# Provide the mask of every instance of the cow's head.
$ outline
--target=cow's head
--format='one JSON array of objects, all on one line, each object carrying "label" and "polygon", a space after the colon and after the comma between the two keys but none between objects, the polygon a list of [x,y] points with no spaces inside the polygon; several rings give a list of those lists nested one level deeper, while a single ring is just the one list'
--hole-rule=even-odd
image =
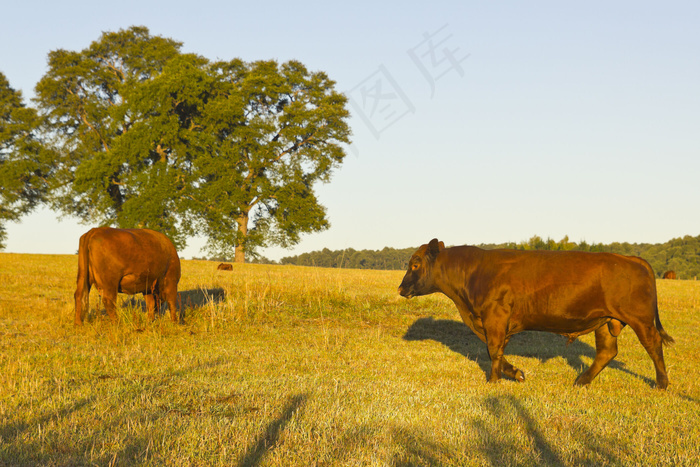
[{"label": "cow's head", "polygon": [[438,255],[445,247],[443,242],[434,239],[428,244],[422,245],[412,256],[409,262],[408,269],[398,289],[399,294],[407,298],[429,294],[435,292],[433,277],[433,266]]}]

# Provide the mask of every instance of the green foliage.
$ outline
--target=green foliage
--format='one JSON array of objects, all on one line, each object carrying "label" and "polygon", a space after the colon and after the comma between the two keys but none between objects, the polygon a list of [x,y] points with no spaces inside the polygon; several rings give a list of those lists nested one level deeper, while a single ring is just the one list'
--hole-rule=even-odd
[{"label": "green foliage", "polygon": [[[671,270],[675,271],[679,279],[693,279],[700,275],[700,237],[687,236],[671,240],[663,244],[643,244],[613,243],[608,245],[584,242],[576,243],[569,240],[568,235],[558,242],[549,238],[545,240],[538,236],[534,236],[527,241],[518,243],[490,244],[475,245],[485,249],[495,249],[502,248],[524,250],[530,250],[608,252],[642,257],[649,262],[658,277],[662,277],[664,272]],[[406,269],[410,257],[417,248],[396,249],[387,247],[382,250],[365,250],[357,251],[352,249],[333,251],[326,249],[281,259],[280,264],[361,269],[375,269],[398,270]]]},{"label": "green foliage", "polygon": [[137,140],[130,135],[152,125],[153,111],[150,103],[143,103],[143,89],[153,77],[159,75],[167,63],[179,54],[180,43],[164,38],[151,36],[145,27],[133,27],[116,33],[105,33],[88,48],[80,52],[56,50],[49,53],[48,64],[49,70],[36,86],[36,102],[46,117],[45,134],[55,135],[50,142],[57,153],[59,169],[51,180],[52,204],[54,208],[90,223],[123,227],[149,227],[164,231],[182,248],[187,232],[176,228],[179,220],[177,210],[172,211],[174,195],[163,184],[172,184],[171,164],[150,140]]},{"label": "green foliage", "polygon": [[215,78],[215,87],[201,113],[205,149],[194,163],[193,171],[198,181],[198,190],[191,195],[197,211],[204,205],[206,212],[201,225],[209,240],[209,251],[220,256],[232,256],[234,244],[236,260],[240,260],[242,253],[259,247],[273,245],[289,246],[298,243],[301,234],[323,230],[329,227],[323,206],[319,204],[313,190],[315,183],[329,181],[332,170],[339,166],[346,154],[340,144],[349,142],[347,99],[334,90],[334,83],[323,73],[310,73],[300,62],[292,61],[280,65],[273,61],[261,61],[248,64],[235,61],[213,63],[208,72]]},{"label": "green foliage", "polygon": [[20,92],[12,89],[4,74],[0,72],[0,249],[4,248],[6,236],[4,222],[17,220],[20,216],[28,212],[45,199],[47,189],[46,178],[51,172],[50,164],[51,156],[45,151],[36,134],[39,118],[35,109],[25,106]]},{"label": "green foliage", "polygon": [[398,270],[406,269],[410,257],[417,248],[397,249],[386,247],[381,250],[362,250],[358,251],[351,248],[345,250],[333,251],[325,248],[321,251],[306,253],[292,257],[285,257],[280,260],[280,264],[287,265],[326,267],[354,269],[365,269]]},{"label": "green foliage", "polygon": [[51,181],[53,207],[88,222],[126,227],[150,227],[168,234],[180,249],[194,233],[207,236],[210,253],[219,256],[234,256],[238,262],[259,247],[273,245],[289,246],[299,242],[301,234],[329,228],[325,212],[313,192],[316,182],[328,182],[333,169],[338,167],[346,154],[341,144],[349,142],[347,99],[334,90],[335,83],[322,72],[310,72],[296,60],[279,65],[276,61],[244,62],[238,59],[213,63],[195,54],[181,54],[179,42],[151,35],[145,27],[135,27],[104,35],[81,53],[58,50],[49,53],[49,70],[36,87],[37,103],[47,117],[45,132],[54,136],[52,142],[59,155],[59,170]]}]

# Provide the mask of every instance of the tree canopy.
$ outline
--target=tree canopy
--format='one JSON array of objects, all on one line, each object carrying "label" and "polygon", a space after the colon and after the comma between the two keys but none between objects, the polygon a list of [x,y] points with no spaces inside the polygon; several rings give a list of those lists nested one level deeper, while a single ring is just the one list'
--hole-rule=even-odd
[{"label": "tree canopy", "polygon": [[205,235],[210,253],[235,254],[236,261],[244,261],[246,253],[254,253],[257,247],[273,245],[289,246],[299,242],[301,234],[329,228],[324,208],[315,196],[314,187],[319,182],[329,182],[333,170],[342,163],[349,138],[347,99],[335,90],[335,83],[323,72],[309,72],[301,62],[258,61],[250,63],[238,60],[212,62],[198,55],[181,53],[181,43],[150,34],[143,26],[104,34],[82,52],[56,50],[49,53],[49,70],[36,86],[36,104],[45,117],[43,132],[56,154],[53,176],[49,179],[52,208],[87,222],[122,227],[149,227],[167,234],[180,249],[193,234]]},{"label": "tree canopy", "polygon": [[235,260],[242,261],[245,250],[273,244],[288,246],[298,243],[301,233],[319,231],[329,227],[324,208],[319,203],[314,193],[314,186],[318,181],[329,182],[332,169],[339,166],[346,154],[340,143],[349,143],[349,129],[345,121],[349,117],[344,96],[334,91],[334,83],[323,73],[310,73],[300,62],[292,61],[279,65],[274,61],[261,61],[248,64],[236,61],[214,63],[209,71],[215,80],[216,90],[202,109],[201,125],[210,130],[205,133],[205,148],[195,162],[193,169],[198,189],[192,196],[194,209],[206,212],[202,226],[209,239],[209,250],[221,254],[227,254],[235,244]]},{"label": "tree canopy", "polygon": [[49,161],[52,157],[47,154],[36,134],[39,119],[36,110],[24,104],[21,93],[13,89],[4,74],[0,72],[0,249],[5,247],[6,232],[3,224],[7,221],[15,221],[30,211],[39,203],[45,200],[47,189],[46,179],[50,173]]},{"label": "tree canopy", "polygon": [[172,183],[168,170],[172,165],[160,158],[157,145],[148,140],[136,145],[131,136],[145,126],[151,126],[154,119],[153,105],[142,101],[142,89],[155,77],[161,74],[166,64],[179,54],[180,44],[171,40],[150,36],[147,29],[134,27],[129,30],[103,34],[100,40],[81,52],[54,50],[48,54],[48,71],[36,86],[36,103],[45,116],[44,134],[53,136],[48,142],[57,152],[55,176],[50,180],[52,207],[61,212],[75,216],[87,223],[125,227],[147,227],[164,232],[179,246],[183,246],[188,232],[178,228],[181,217],[173,205],[174,195],[161,192],[161,183]]}]

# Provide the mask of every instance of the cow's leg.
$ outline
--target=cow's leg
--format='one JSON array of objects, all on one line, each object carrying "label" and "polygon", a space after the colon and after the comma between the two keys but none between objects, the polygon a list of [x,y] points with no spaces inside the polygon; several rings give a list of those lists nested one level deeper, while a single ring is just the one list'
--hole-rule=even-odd
[{"label": "cow's leg", "polygon": [[160,293],[156,292],[154,294],[154,301],[155,299],[154,308],[154,312],[158,313],[160,315],[162,303],[162,299]]},{"label": "cow's leg", "polygon": [[177,293],[170,294],[166,297],[166,301],[167,301],[171,319],[174,322],[178,322],[178,308],[180,308],[180,323],[183,324],[184,322],[184,316],[181,307],[178,307],[178,300]]},{"label": "cow's leg", "polygon": [[575,381],[575,385],[585,386],[589,384],[609,363],[617,354],[617,337],[612,335],[607,325],[604,325],[595,330],[596,352],[596,356],[590,368],[579,376]]},{"label": "cow's leg", "polygon": [[84,319],[89,311],[89,295],[91,286],[89,282],[85,280],[85,284],[79,281],[74,295],[75,301],[75,314],[74,325],[82,325]]},{"label": "cow's leg", "polygon": [[163,282],[162,288],[163,294],[169,308],[171,320],[174,322],[178,322],[178,309],[179,307],[180,315],[180,324],[184,324],[184,312],[181,305],[178,307],[177,282],[175,283],[166,276]]},{"label": "cow's leg", "polygon": [[515,380],[519,382],[524,382],[525,378],[523,371],[515,367],[511,364],[503,356],[502,361],[502,370],[504,375]]},{"label": "cow's leg", "polygon": [[[504,360],[503,355],[506,341],[505,326],[498,326],[498,320],[497,322],[484,326],[485,330],[487,346],[491,362],[491,373],[489,378],[489,382],[495,382],[499,380],[504,366]],[[509,368],[513,368],[511,364]]]},{"label": "cow's leg", "polygon": [[155,311],[157,306],[159,309],[159,301],[156,294],[151,293],[149,294],[144,294],[144,299],[145,299],[148,316],[150,321],[154,321],[155,317]]},{"label": "cow's leg", "polygon": [[[525,379],[523,371],[515,367],[503,356],[502,359],[502,373],[506,376],[515,380],[519,382],[524,382]],[[505,351],[505,348],[508,344],[510,339],[510,335],[505,340],[503,348]]]},{"label": "cow's leg", "polygon": [[[503,357],[503,352],[510,338],[505,338],[505,332],[501,329],[497,329],[489,332],[489,336],[495,336],[500,333],[502,340],[500,344],[496,343],[499,338],[494,338],[495,345],[501,347],[500,353],[501,357],[501,370],[497,372],[497,376],[496,380],[500,378],[501,372],[507,376],[520,382],[524,381],[524,373],[520,370],[516,368]],[[464,323],[469,327],[480,340],[486,343],[492,363],[492,368],[494,360],[493,356],[499,352],[496,350],[492,353],[490,342],[486,335],[486,329],[482,327],[476,327],[472,319],[469,311],[458,307],[459,311]],[[503,309],[498,309],[496,313],[503,313]],[[492,374],[489,381],[493,381],[493,367]],[[505,319],[502,314],[501,320]]]},{"label": "cow's leg", "polygon": [[662,341],[660,333],[655,327],[640,325],[629,323],[630,327],[632,327],[637,335],[641,343],[648,353],[654,364],[656,372],[656,378],[657,388],[662,389],[666,389],[668,385],[668,378],[664,362]]},{"label": "cow's leg", "polygon": [[[178,298],[176,290],[169,290],[165,296],[165,299],[168,305],[171,320],[174,322],[178,322],[178,307],[177,300]],[[184,323],[184,316],[181,316],[180,323]],[[180,310],[181,315],[183,310]]]},{"label": "cow's leg", "polygon": [[185,324],[185,312],[182,303],[180,295],[175,291],[173,298],[168,298],[168,305],[170,310],[177,309],[178,313],[171,311],[171,318],[174,322],[176,319],[176,315],[179,314],[179,324]]},{"label": "cow's leg", "polygon": [[112,322],[116,323],[118,320],[116,310],[117,295],[117,291],[115,288],[114,290],[105,288],[102,292],[102,298],[104,303],[105,309]]},{"label": "cow's leg", "polygon": [[504,338],[496,333],[492,338],[492,333],[487,333],[488,347],[489,354],[491,361],[491,374],[490,372],[489,382],[496,382],[500,379],[503,367]]}]

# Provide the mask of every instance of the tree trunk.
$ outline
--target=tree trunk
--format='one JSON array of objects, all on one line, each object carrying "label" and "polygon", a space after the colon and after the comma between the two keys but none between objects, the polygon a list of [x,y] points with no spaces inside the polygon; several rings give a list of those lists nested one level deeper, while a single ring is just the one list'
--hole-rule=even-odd
[{"label": "tree trunk", "polygon": [[238,241],[235,247],[235,263],[245,263],[245,251],[244,247],[247,236],[248,226],[248,214],[246,213],[237,218],[238,230]]},{"label": "tree trunk", "polygon": [[112,201],[115,211],[119,214],[122,210],[123,201],[124,201],[119,185],[115,180],[117,178],[115,174],[107,188],[107,192],[109,196]]}]

